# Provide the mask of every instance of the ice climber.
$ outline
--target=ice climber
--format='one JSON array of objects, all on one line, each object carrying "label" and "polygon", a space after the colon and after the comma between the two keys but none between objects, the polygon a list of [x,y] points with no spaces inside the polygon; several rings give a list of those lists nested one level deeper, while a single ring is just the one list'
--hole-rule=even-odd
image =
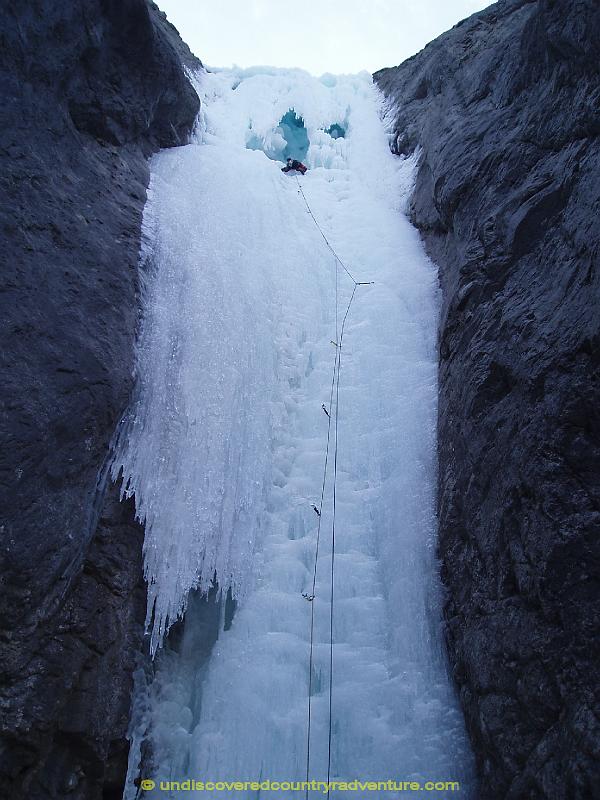
[{"label": "ice climber", "polygon": [[287,158],[286,166],[282,168],[282,172],[286,173],[294,170],[299,171],[303,175],[307,172],[307,167],[301,162],[297,160],[291,158]]}]

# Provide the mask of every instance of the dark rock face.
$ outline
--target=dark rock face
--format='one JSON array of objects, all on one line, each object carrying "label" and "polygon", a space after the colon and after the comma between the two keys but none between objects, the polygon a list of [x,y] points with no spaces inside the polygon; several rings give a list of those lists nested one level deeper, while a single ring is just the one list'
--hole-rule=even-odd
[{"label": "dark rock face", "polygon": [[[45,694],[43,709],[50,717],[53,726],[51,739],[33,728],[34,740],[15,742],[11,755],[13,773],[27,764],[33,743],[42,750],[41,762],[28,782],[26,796],[34,799],[71,797],[81,800],[97,797],[121,799],[129,747],[124,735],[128,727],[133,672],[142,656],[143,622],[146,610],[146,589],[141,570],[142,527],[133,522],[134,508],[132,500],[121,504],[116,487],[110,486],[104,501],[104,509],[89,546],[81,573],[73,584],[61,609],[51,622],[53,637],[48,642],[46,634],[44,651],[34,656],[32,665],[40,670]],[[25,711],[37,716],[41,698],[29,695],[25,700]]]},{"label": "dark rock face", "polygon": [[508,0],[494,5],[457,26],[399,67],[378,72],[374,79],[395,107],[396,152],[422,151],[411,215],[440,271],[443,299],[440,335],[439,478],[440,550],[448,593],[446,616],[450,655],[481,774],[481,798],[552,798],[568,800],[600,797],[599,649],[600,591],[600,223],[600,5],[594,0]]},{"label": "dark rock face", "polygon": [[120,797],[126,753],[126,733],[133,662],[141,649],[144,596],[141,568],[142,531],[133,519],[132,504],[120,504],[114,488],[106,489],[105,466],[114,429],[127,405],[132,384],[133,350],[138,313],[138,256],[141,220],[148,177],[146,157],[157,149],[185,142],[198,111],[198,99],[183,74],[182,61],[193,67],[194,58],[154,7],[141,0],[85,0],[76,4],[35,0],[5,6],[0,30],[0,196],[2,360],[0,478],[1,527],[0,664],[0,795],[11,798]]}]

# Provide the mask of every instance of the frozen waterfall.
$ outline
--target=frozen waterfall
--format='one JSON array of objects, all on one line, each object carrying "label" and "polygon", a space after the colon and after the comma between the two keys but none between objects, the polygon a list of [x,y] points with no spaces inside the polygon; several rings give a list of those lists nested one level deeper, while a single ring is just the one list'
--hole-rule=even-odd
[{"label": "frozen waterfall", "polygon": [[[460,781],[459,797],[470,797],[471,759],[462,719],[446,670],[441,639],[441,596],[435,552],[435,481],[437,276],[403,210],[411,189],[414,163],[391,155],[382,119],[381,100],[368,75],[314,78],[301,71],[258,69],[204,73],[197,78],[203,104],[194,143],[155,156],[144,222],[144,316],[138,346],[137,395],[121,432],[113,473],[122,472],[146,527],[145,562],[149,588],[148,622],[157,671],[149,682],[138,681],[126,799],[137,797],[133,780],[140,776],[158,784],[143,797],[190,797],[189,790],[160,791],[160,781],[304,781],[306,770],[310,603],[301,594],[311,590],[318,518],[311,506],[320,499],[328,421],[336,336],[353,284],[327,247],[303,201],[296,179],[279,171],[285,154],[304,159],[310,171],[300,181],[310,207],[334,249],[358,281],[375,282],[358,288],[346,326],[339,389],[331,778],[337,781]],[[327,779],[332,470],[327,471],[316,588],[310,780]],[[220,797],[304,797],[304,792],[264,790],[220,791]],[[378,789],[367,797],[451,796],[443,792]],[[184,627],[160,650],[165,633],[187,607]]]}]

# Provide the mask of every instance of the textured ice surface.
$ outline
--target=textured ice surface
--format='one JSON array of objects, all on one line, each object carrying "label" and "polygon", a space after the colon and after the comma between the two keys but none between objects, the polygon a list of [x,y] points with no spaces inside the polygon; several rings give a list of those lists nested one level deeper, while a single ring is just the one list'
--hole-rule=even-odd
[{"label": "textured ice surface", "polygon": [[[228,631],[222,625],[211,653],[197,642],[206,642],[206,603],[194,601],[186,617],[187,646],[159,656],[154,684],[139,693],[130,781],[137,775],[141,737],[148,737],[153,755],[143,773],[165,780],[304,780],[310,605],[301,594],[311,588],[317,518],[310,506],[320,495],[327,426],[321,403],[328,404],[336,336],[336,269],[341,314],[353,284],[332,257],[299,195],[296,179],[282,174],[273,154],[283,150],[280,121],[290,109],[303,118],[309,141],[303,190],[327,237],[358,280],[376,283],[359,287],[346,328],[340,385],[333,677],[333,779],[461,780],[467,797],[472,761],[442,655],[434,509],[435,476],[437,276],[403,210],[411,186],[413,164],[391,156],[381,117],[380,99],[368,76],[313,78],[302,72],[260,69],[203,74],[200,84],[203,102],[196,143],[155,156],[145,222],[148,244],[145,314],[139,345],[137,399],[121,436],[115,471],[122,467],[146,527],[146,568],[150,586],[149,623],[157,647],[166,628],[183,609],[191,586],[207,590],[216,574],[220,590],[231,589],[239,604]],[[331,483],[327,481],[315,605],[316,621],[311,779],[325,780],[327,769]],[[334,138],[324,131],[342,120],[345,137]],[[136,796],[131,781],[125,796]]]}]

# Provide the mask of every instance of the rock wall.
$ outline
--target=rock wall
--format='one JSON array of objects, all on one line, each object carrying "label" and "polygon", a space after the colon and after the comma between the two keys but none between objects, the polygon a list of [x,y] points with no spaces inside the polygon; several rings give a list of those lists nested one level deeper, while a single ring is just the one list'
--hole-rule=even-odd
[{"label": "rock wall", "polygon": [[446,615],[449,652],[481,774],[480,798],[548,798],[570,800],[600,797],[599,747],[600,493],[600,115],[600,6],[596,0],[504,0],[459,24],[402,65],[376,73],[375,79],[393,107],[396,152],[405,154],[422,149],[411,215],[439,269],[444,299],[440,327],[439,480],[440,552],[447,591]]},{"label": "rock wall", "polygon": [[182,64],[200,66],[156,7],[141,0],[83,0],[75,4],[34,0],[5,5],[0,33],[0,218],[2,271],[1,324],[0,505],[2,509],[0,562],[0,795],[12,798],[120,798],[127,755],[126,732],[133,665],[141,649],[145,594],[141,571],[142,529],[134,522],[132,503],[120,504],[115,488],[106,486],[105,466],[113,433],[129,399],[132,384],[133,350],[138,314],[140,225],[149,173],[146,158],[155,150],[185,142],[198,112],[198,99],[183,74]]}]

